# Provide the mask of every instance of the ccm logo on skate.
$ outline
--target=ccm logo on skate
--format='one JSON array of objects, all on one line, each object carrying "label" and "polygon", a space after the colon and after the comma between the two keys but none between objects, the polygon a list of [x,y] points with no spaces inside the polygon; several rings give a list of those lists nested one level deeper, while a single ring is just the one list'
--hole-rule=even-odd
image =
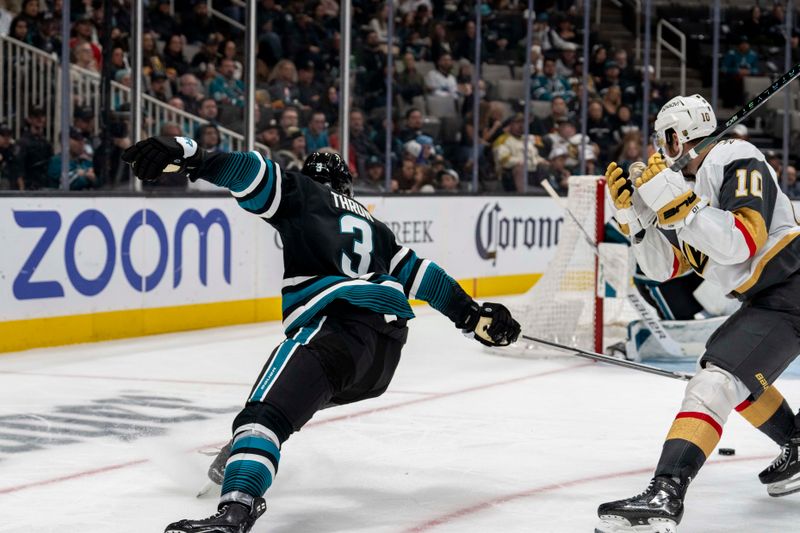
[{"label": "ccm logo on skate", "polygon": [[[104,290],[110,282],[119,257],[124,275],[130,286],[138,292],[148,292],[158,286],[166,274],[170,248],[169,235],[163,221],[157,213],[149,209],[137,210],[127,222],[119,239],[106,216],[96,209],[87,209],[77,215],[67,230],[63,253],[63,264],[70,283],[83,296],[95,296]],[[23,300],[64,297],[65,293],[61,282],[53,280],[31,280],[41,262],[52,246],[62,227],[62,216],[57,210],[14,211],[14,219],[19,228],[44,230],[13,281],[13,293],[16,299]],[[212,209],[204,216],[194,209],[188,209],[180,215],[171,234],[173,253],[172,288],[178,287],[182,280],[183,266],[183,237],[187,226],[194,226],[199,233],[199,277],[202,284],[207,286],[208,232],[213,225],[219,226],[223,235],[223,274],[226,282],[231,285],[231,231],[229,222],[224,212],[218,209]],[[85,277],[78,269],[76,261],[76,244],[81,233],[90,227],[100,231],[105,249],[105,260],[100,273],[93,279]],[[131,244],[134,236],[145,225],[156,233],[156,241],[147,248],[157,252],[157,263],[151,273],[141,273],[136,270],[131,257]],[[119,251],[117,255],[117,244],[119,240]]]},{"label": "ccm logo on skate", "polygon": [[499,201],[493,204],[486,203],[478,215],[475,231],[475,241],[478,254],[484,260],[496,260],[498,250],[515,249],[523,246],[528,249],[536,247],[540,249],[555,247],[559,241],[560,228],[563,223],[563,216],[559,218],[505,215]]}]

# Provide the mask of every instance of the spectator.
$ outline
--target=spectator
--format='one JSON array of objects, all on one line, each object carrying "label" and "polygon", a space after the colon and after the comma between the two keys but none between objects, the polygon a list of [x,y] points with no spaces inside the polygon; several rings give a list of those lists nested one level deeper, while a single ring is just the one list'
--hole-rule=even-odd
[{"label": "spectator", "polygon": [[406,52],[403,56],[403,61],[404,69],[396,76],[399,95],[404,99],[406,103],[411,103],[413,98],[424,95],[425,81],[423,77],[417,69],[415,60],[413,54]]},{"label": "spectator", "polygon": [[308,127],[302,130],[305,137],[306,150],[310,153],[318,151],[323,148],[330,146],[330,142],[326,128],[326,123],[325,114],[319,111],[315,111],[311,116]]},{"label": "spectator", "polygon": [[287,59],[283,59],[276,64],[270,76],[269,83],[269,93],[273,102],[281,102],[285,105],[295,104],[298,100],[300,95],[296,84],[298,77],[296,68],[294,63]]},{"label": "spectator", "polygon": [[452,74],[453,61],[450,54],[444,53],[439,58],[436,64],[436,68],[427,73],[425,77],[425,82],[429,93],[438,96],[450,96],[454,98],[458,97],[456,77]]},{"label": "spectator", "polygon": [[381,152],[370,139],[366,127],[366,123],[364,113],[358,109],[353,109],[350,113],[350,162],[351,167],[355,167],[357,175],[363,175],[366,170],[366,160],[372,155],[381,156]]},{"label": "spectator", "polygon": [[558,192],[567,193],[569,178],[571,175],[569,171],[566,167],[566,163],[568,154],[567,150],[560,146],[553,149],[549,155],[549,165],[542,165],[538,173],[537,182],[546,179]]},{"label": "spectator", "polygon": [[334,124],[338,123],[339,109],[339,98],[338,87],[331,85],[325,90],[325,96],[321,102],[318,109],[325,113],[326,119],[329,124]]},{"label": "spectator", "polygon": [[418,165],[415,167],[414,178],[414,183],[408,192],[421,193],[435,193],[434,180],[434,174],[430,166],[426,165]]},{"label": "spectator", "polygon": [[607,49],[601,44],[595,44],[592,49],[592,58],[589,67],[589,73],[594,79],[596,83],[600,83],[604,76],[605,72],[605,67],[608,57]]},{"label": "spectator", "polygon": [[318,107],[323,95],[325,88],[321,83],[315,80],[315,66],[312,60],[307,62],[301,63],[297,71],[297,98],[303,107],[309,109]]},{"label": "spectator", "polygon": [[82,107],[76,107],[73,113],[73,127],[82,134],[87,144],[87,148],[90,153],[99,145],[99,140],[95,133],[95,117],[94,110],[87,105]]},{"label": "spectator", "polygon": [[722,71],[724,78],[721,88],[721,96],[726,107],[735,107],[743,103],[744,91],[743,81],[745,77],[759,75],[758,56],[751,48],[746,36],[740,36],[738,48],[729,50],[723,58]]},{"label": "spectator", "polygon": [[613,127],[614,131],[613,135],[616,142],[620,143],[625,136],[630,133],[639,133],[639,125],[635,122],[630,108],[626,105],[622,105],[618,108],[616,116],[613,122]]},{"label": "spectator", "polygon": [[243,76],[244,69],[242,63],[237,58],[238,55],[236,42],[231,39],[229,39],[223,42],[221,49],[223,59],[230,59],[234,64],[234,79],[241,80]]},{"label": "spectator", "polygon": [[28,20],[20,16],[16,16],[10,23],[9,36],[17,40],[27,44],[32,44],[30,39],[29,24]]},{"label": "spectator", "polygon": [[536,117],[532,124],[531,131],[536,135],[543,136],[555,132],[558,122],[563,121],[567,121],[571,118],[567,104],[563,97],[557,96],[551,99],[551,109],[550,114],[543,118]]},{"label": "spectator", "polygon": [[221,137],[218,129],[215,125],[207,124],[202,126],[198,130],[198,137],[197,142],[200,147],[212,153],[221,151]]},{"label": "spectator", "polygon": [[612,86],[618,85],[622,88],[623,81],[620,76],[621,71],[619,66],[615,61],[611,60],[606,62],[604,76],[596,86],[597,90],[602,91]]},{"label": "spectator", "polygon": [[297,108],[293,106],[289,106],[284,109],[280,116],[280,127],[281,139],[283,139],[289,134],[289,130],[295,128],[299,128],[299,113]]},{"label": "spectator", "polygon": [[783,171],[782,168],[782,159],[780,155],[774,150],[767,150],[765,153],[765,157],[768,164],[772,167],[775,172],[776,176],[780,177]]},{"label": "spectator", "polygon": [[183,135],[180,127],[177,123],[173,122],[166,122],[161,125],[161,127],[159,131],[159,135],[162,136],[178,137]]},{"label": "spectator", "polygon": [[219,50],[220,39],[216,33],[207,37],[200,50],[193,57],[190,65],[194,71],[202,77],[208,75],[211,80],[216,74],[216,65],[221,57]]},{"label": "spectator", "polygon": [[459,193],[459,185],[460,181],[458,173],[452,169],[446,169],[438,172],[436,177],[437,185],[437,192],[452,193]]},{"label": "spectator", "polygon": [[447,31],[445,23],[440,21],[433,24],[430,38],[431,42],[430,53],[430,60],[436,63],[441,55],[445,53],[452,55],[453,51],[447,35]]},{"label": "spectator", "polygon": [[527,178],[524,174],[524,159],[527,151],[528,170],[534,170],[539,162],[539,156],[533,138],[529,136],[527,146],[525,146],[524,129],[524,117],[520,112],[510,119],[506,132],[496,139],[492,146],[496,167],[496,172],[500,177],[504,191],[523,192]]},{"label": "spectator", "polygon": [[15,153],[12,135],[12,131],[6,124],[0,124],[0,190],[4,190],[12,188],[12,184],[11,171],[13,167]]},{"label": "spectator", "polygon": [[[103,183],[96,178],[91,157],[86,154],[84,137],[80,131],[71,128],[69,134],[68,186],[69,190],[84,190],[94,188],[99,188]],[[57,154],[50,159],[47,171],[48,188],[59,188],[61,177],[62,154]]]},{"label": "spectator", "polygon": [[385,181],[384,176],[385,168],[379,157],[375,156],[370,156],[366,163],[366,172],[364,176],[354,180],[354,192],[358,194],[371,194],[385,192]]},{"label": "spectator", "polygon": [[749,41],[755,43],[759,41],[763,42],[768,28],[762,16],[761,8],[756,4],[751,9],[748,17],[741,22],[739,34],[747,37]]},{"label": "spectator", "polygon": [[209,94],[219,103],[235,106],[240,108],[244,106],[244,83],[240,80],[235,79],[235,62],[227,58],[223,58],[218,66],[218,75],[209,86]]},{"label": "spectator", "polygon": [[605,162],[609,160],[611,147],[613,142],[612,128],[604,112],[602,103],[597,100],[593,100],[588,107],[587,133],[592,141],[597,144],[600,150],[600,158],[601,162]]},{"label": "spectator", "polygon": [[95,60],[90,43],[84,42],[76,45],[72,50],[73,54],[72,63],[81,68],[94,72],[99,73],[100,69],[98,64]]},{"label": "spectator", "polygon": [[577,56],[576,52],[577,46],[570,43],[567,44],[571,45],[563,49],[556,63],[556,74],[564,78],[568,78],[574,75],[574,71],[577,64]]},{"label": "spectator", "polygon": [[36,28],[40,19],[40,5],[39,0],[23,0],[19,17],[27,22],[28,31],[27,42],[30,42],[36,30]]},{"label": "spectator", "polygon": [[[181,111],[186,111],[186,105],[185,100],[180,97],[182,96],[174,96],[169,99],[167,103],[169,107],[174,108]],[[175,116],[174,114],[171,115]],[[167,114],[170,115],[170,113]]]},{"label": "spectator", "polygon": [[277,160],[281,167],[287,170],[301,170],[307,155],[305,138],[302,132],[297,128],[290,128],[288,134],[282,143],[283,149],[279,151],[276,156]]},{"label": "spectator", "polygon": [[585,138],[580,134],[576,134],[570,140],[570,144],[568,148],[567,160],[564,162],[567,169],[573,175],[580,172],[580,158],[581,148],[584,152],[585,170],[584,175],[594,175],[599,149],[596,143],[587,138],[584,145],[583,139]]},{"label": "spectator", "polygon": [[170,12],[170,0],[158,0],[154,9],[148,16],[148,23],[149,28],[165,40],[170,36],[178,32],[178,26],[175,18]]},{"label": "spectator", "polygon": [[154,34],[150,32],[144,32],[142,38],[143,73],[148,76],[154,72],[161,72],[166,73],[166,67],[162,57],[158,52]]},{"label": "spectator", "polygon": [[130,67],[127,62],[124,49],[120,46],[115,46],[112,48],[111,61],[111,66],[110,73],[111,77],[116,77],[116,73],[120,70],[130,69]]},{"label": "spectator", "polygon": [[400,141],[404,143],[416,138],[424,133],[422,132],[423,120],[423,114],[418,108],[409,108],[405,115],[405,127],[399,132],[398,137]]},{"label": "spectator", "polygon": [[509,46],[510,44],[509,39],[505,37],[501,37],[494,41],[494,47],[486,61],[497,64],[505,64],[518,65],[520,62],[520,54],[518,49]]},{"label": "spectator", "polygon": [[193,44],[201,42],[217,31],[215,20],[210,15],[208,9],[208,5],[206,1],[195,0],[191,12],[188,16],[183,17],[183,22],[181,26],[181,32],[186,38],[187,43]]},{"label": "spectator", "polygon": [[617,65],[619,69],[619,75],[620,85],[624,87],[635,84],[639,81],[633,66],[628,62],[628,52],[624,49],[617,49],[614,54],[614,61]]},{"label": "spectator", "polygon": [[[533,78],[542,72],[543,66],[543,61],[544,57],[542,53],[542,48],[540,44],[536,43],[531,45],[530,60],[531,65],[530,74]],[[524,77],[524,70],[523,75]]]},{"label": "spectator", "polygon": [[392,188],[393,188],[392,192],[408,191],[413,187],[414,183],[415,171],[416,165],[413,159],[403,159],[401,163],[399,171],[395,173],[393,180]]},{"label": "spectator", "polygon": [[184,37],[179,34],[172,34],[167,40],[164,46],[162,55],[167,74],[172,80],[187,73],[190,67],[184,55]]},{"label": "spectator", "polygon": [[198,115],[213,125],[218,125],[218,114],[219,112],[216,100],[210,97],[202,98],[198,111]]},{"label": "spectator", "polygon": [[605,114],[610,117],[616,116],[618,109],[622,102],[622,93],[620,87],[617,85],[613,85],[602,91],[602,106]]},{"label": "spectator", "polygon": [[776,45],[774,46],[782,45],[784,41],[785,23],[785,11],[784,7],[781,3],[776,1],[773,4],[772,10],[765,23],[768,30],[767,34],[771,40],[771,44]]},{"label": "spectator", "polygon": [[0,36],[4,36],[9,34],[11,23],[14,17],[13,13],[6,8],[11,6],[9,6],[7,0],[0,0]]},{"label": "spectator", "polygon": [[545,136],[544,141],[544,148],[547,155],[549,158],[549,153],[558,148],[563,148],[567,153],[571,138],[576,134],[577,130],[576,126],[572,121],[565,119],[561,119],[556,122],[556,131]]},{"label": "spectator", "polygon": [[150,85],[147,93],[151,96],[163,102],[167,102],[172,96],[171,88],[168,82],[168,78],[166,74],[162,72],[152,72],[150,79]]},{"label": "spectator", "polygon": [[188,112],[196,115],[203,96],[200,90],[201,85],[197,77],[192,74],[183,74],[179,80],[179,86],[178,97],[183,101],[184,105],[183,109]]},{"label": "spectator", "polygon": [[12,180],[12,188],[20,190],[35,190],[48,186],[47,168],[49,161],[53,154],[53,149],[49,140],[45,137],[46,119],[45,109],[41,107],[33,107],[26,118],[27,127],[17,143],[17,149],[11,176]]},{"label": "spectator", "polygon": [[[475,59],[476,45],[475,41],[476,35],[476,26],[474,20],[468,20],[466,24],[464,33],[457,45],[454,54],[456,58],[468,60],[471,64],[475,64]],[[488,56],[484,39],[482,39],[480,47],[481,48],[480,53],[482,58],[487,58]]]},{"label": "spectator", "polygon": [[385,88],[385,78],[386,54],[381,48],[380,42],[376,32],[372,31],[367,33],[361,55],[360,63],[364,71],[362,75],[362,85],[360,88],[362,92],[368,94],[378,92]]},{"label": "spectator", "polygon": [[60,56],[61,52],[61,40],[58,31],[58,22],[51,13],[45,13],[40,19],[31,41],[34,46],[43,51],[50,54],[55,54]]},{"label": "spectator", "polygon": [[536,100],[549,101],[557,96],[563,98],[567,103],[574,98],[575,95],[566,79],[556,74],[556,64],[554,58],[544,58],[542,74],[533,78],[531,85],[531,97]]},{"label": "spectator", "polygon": [[277,153],[280,144],[281,136],[280,126],[276,120],[272,118],[257,135],[258,141],[267,146],[271,153]]},{"label": "spectator", "polygon": [[638,130],[627,134],[623,137],[616,155],[614,159],[624,172],[627,172],[631,164],[637,161],[643,162],[645,159],[642,153],[642,135]]},{"label": "spectator", "polygon": [[380,43],[386,44],[388,39],[388,4],[383,3],[372,19],[370,19],[369,24],[370,31],[375,32]]},{"label": "spectator", "polygon": [[785,175],[784,177],[786,181],[786,192],[790,199],[796,199],[800,198],[800,183],[797,182],[797,172],[795,167],[787,164]]},{"label": "spectator", "polygon": [[98,71],[102,63],[102,52],[100,48],[94,41],[94,37],[92,24],[90,18],[84,16],[74,23],[72,32],[73,36],[70,41],[70,48],[74,51],[75,47],[83,43],[89,43],[95,64]]}]

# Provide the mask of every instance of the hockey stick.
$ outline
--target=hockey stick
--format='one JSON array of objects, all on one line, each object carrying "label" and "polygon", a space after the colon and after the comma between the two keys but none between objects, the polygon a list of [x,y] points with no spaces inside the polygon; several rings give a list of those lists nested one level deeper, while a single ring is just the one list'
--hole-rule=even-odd
[{"label": "hockey stick", "polygon": [[711,148],[730,128],[743,121],[747,118],[770,98],[799,76],[800,76],[800,62],[785,73],[780,78],[754,98],[748,102],[722,125],[717,128],[712,134],[704,139],[696,146],[687,153],[678,158],[670,167],[670,169],[677,172],[683,169],[690,161]]},{"label": "hockey stick", "polygon": [[694,375],[676,371],[671,371],[623,359],[619,359],[609,356],[565,345],[539,338],[529,336],[522,334],[520,337],[530,341],[545,345],[569,352],[573,355],[587,359],[619,366],[648,373],[685,381],[690,380]]},{"label": "hockey stick", "polygon": [[[683,349],[669,334],[661,325],[657,318],[653,316],[652,312],[642,297],[637,293],[628,291],[626,298],[639,316],[653,333],[664,350],[671,355],[684,355]],[[566,212],[582,233],[586,241],[601,262],[602,258],[599,253],[598,245],[589,234],[552,186],[547,180],[542,180],[541,185],[554,201]]]}]

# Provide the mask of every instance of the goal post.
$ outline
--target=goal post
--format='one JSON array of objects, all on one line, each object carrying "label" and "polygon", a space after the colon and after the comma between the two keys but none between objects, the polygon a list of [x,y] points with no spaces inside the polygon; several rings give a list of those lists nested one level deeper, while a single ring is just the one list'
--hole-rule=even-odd
[{"label": "goal post", "polygon": [[[604,271],[610,278],[630,280],[627,250],[624,245],[616,245],[616,250],[609,254],[603,245],[596,247],[605,239],[606,201],[605,179],[598,176],[574,176],[569,178],[568,192],[564,202],[577,220],[581,227],[565,212],[560,227],[556,251],[541,277],[530,290],[509,303],[510,310],[521,323],[523,334],[602,353],[607,342],[606,335],[610,325],[622,325],[623,299],[608,297]],[[521,339],[513,351],[515,355],[547,356],[551,350]]]}]

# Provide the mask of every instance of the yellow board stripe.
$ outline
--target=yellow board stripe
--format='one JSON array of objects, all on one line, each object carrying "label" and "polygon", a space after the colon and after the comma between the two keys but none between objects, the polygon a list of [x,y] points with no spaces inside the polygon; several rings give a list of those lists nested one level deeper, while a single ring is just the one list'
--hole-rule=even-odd
[{"label": "yellow board stripe", "polygon": [[735,289],[735,293],[743,294],[757,283],[761,276],[766,265],[782,250],[787,246],[796,238],[800,235],[800,233],[791,233],[786,235],[781,239],[768,251],[762,257],[757,264],[751,277],[741,285]]},{"label": "yellow board stripe", "polygon": [[679,418],[675,419],[667,436],[667,440],[674,439],[680,439],[688,441],[696,445],[702,450],[706,457],[710,455],[720,440],[720,436],[716,429],[707,422],[696,418]]},{"label": "yellow board stripe", "polygon": [[780,392],[773,386],[769,386],[761,395],[757,400],[749,404],[746,408],[739,412],[743,417],[755,427],[759,427],[769,420],[782,405],[784,398]]},{"label": "yellow board stripe", "polygon": [[[273,320],[281,320],[281,297],[265,298],[153,308],[116,311],[0,322],[0,352],[9,352],[41,347],[115,339]],[[524,274],[463,279],[458,281],[467,293],[477,298],[526,292],[540,278],[542,274]],[[423,304],[416,300],[413,304]]]}]

